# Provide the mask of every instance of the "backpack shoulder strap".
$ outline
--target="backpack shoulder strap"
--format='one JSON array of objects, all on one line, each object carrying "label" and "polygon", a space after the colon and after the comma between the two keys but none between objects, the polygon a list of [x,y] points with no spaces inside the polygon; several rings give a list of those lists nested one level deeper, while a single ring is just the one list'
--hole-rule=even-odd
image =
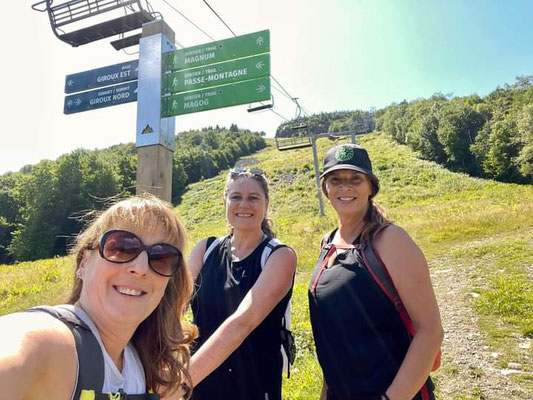
[{"label": "backpack shoulder strap", "polygon": [[330,232],[326,233],[322,238],[321,240],[320,247],[321,251],[323,250],[326,245],[331,243],[336,232],[338,228],[336,228]]},{"label": "backpack shoulder strap", "polygon": [[366,242],[363,247],[363,258],[368,269],[373,278],[381,289],[394,304],[398,301],[400,301],[399,296],[386,267],[374,248],[372,242]]},{"label": "backpack shoulder strap", "polygon": [[76,345],[78,366],[78,371],[74,399],[79,399],[82,389],[92,389],[96,391],[101,391],[103,386],[105,369],[103,355],[99,343],[88,326],[71,311],[60,306],[39,306],[25,310],[28,312],[46,312],[64,323],[71,331],[74,337]]},{"label": "backpack shoulder strap", "polygon": [[[411,320],[405,308],[389,273],[384,263],[374,248],[371,240],[367,242],[363,242],[362,258],[365,265],[371,276],[382,291],[389,299],[393,303],[410,335],[414,336],[415,331]],[[381,228],[376,234],[382,230]]]},{"label": "backpack shoulder strap", "polygon": [[217,246],[224,240],[226,236],[221,236],[223,237],[210,237],[207,239],[206,246],[206,250],[203,257],[202,262],[205,263],[208,257]]},{"label": "backpack shoulder strap", "polygon": [[266,262],[272,253],[276,250],[283,247],[288,247],[282,243],[282,242],[275,238],[270,238],[266,244],[262,252],[261,259],[261,269],[263,269],[266,264]]}]

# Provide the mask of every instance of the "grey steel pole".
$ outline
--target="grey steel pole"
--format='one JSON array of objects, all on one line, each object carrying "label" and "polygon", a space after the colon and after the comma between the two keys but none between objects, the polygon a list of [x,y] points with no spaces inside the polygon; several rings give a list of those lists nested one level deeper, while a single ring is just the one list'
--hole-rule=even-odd
[{"label": "grey steel pole", "polygon": [[136,146],[138,151],[137,178],[136,193],[149,192],[162,199],[170,202],[172,190],[172,165],[175,142],[175,117],[161,118],[163,83],[162,71],[165,53],[175,49],[174,42],[175,35],[171,28],[162,20],[156,20],[143,25],[142,34],[139,45],[139,59]]},{"label": "grey steel pole", "polygon": [[355,131],[351,131],[350,133],[351,139],[352,144],[356,144],[355,133]]},{"label": "grey steel pole", "polygon": [[311,141],[312,139],[312,144],[314,163],[315,177],[317,190],[318,200],[319,200],[320,216],[321,217],[325,216],[324,210],[324,206],[320,182],[320,174],[318,158],[316,144],[316,138],[312,134]]}]

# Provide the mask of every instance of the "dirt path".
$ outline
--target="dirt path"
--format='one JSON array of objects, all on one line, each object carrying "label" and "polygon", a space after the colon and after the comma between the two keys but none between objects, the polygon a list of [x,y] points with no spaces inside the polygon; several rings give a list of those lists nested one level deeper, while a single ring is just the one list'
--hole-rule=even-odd
[{"label": "dirt path", "polygon": [[[507,369],[503,370],[497,366],[497,353],[487,345],[484,334],[478,330],[477,317],[470,304],[475,295],[468,289],[472,287],[472,266],[461,265],[445,263],[443,259],[439,257],[438,265],[432,266],[432,277],[441,312],[445,335],[443,345],[443,364],[436,378],[440,394],[439,400],[456,399],[474,399],[493,400],[516,399],[533,399],[533,393],[528,393],[517,383],[512,381],[507,374],[518,372]],[[453,265],[453,269],[446,269],[446,265]]]}]

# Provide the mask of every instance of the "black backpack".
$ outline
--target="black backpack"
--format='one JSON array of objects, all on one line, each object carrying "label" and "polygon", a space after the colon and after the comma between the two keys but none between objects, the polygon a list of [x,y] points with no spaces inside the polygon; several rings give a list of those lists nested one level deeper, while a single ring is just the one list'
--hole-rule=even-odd
[{"label": "black backpack", "polygon": [[159,394],[150,393],[131,395],[125,393],[121,390],[115,394],[106,393],[102,393],[102,388],[104,381],[104,375],[105,369],[103,355],[99,344],[96,338],[88,326],[75,314],[67,308],[59,306],[41,306],[30,308],[25,312],[46,312],[64,323],[71,331],[75,339],[78,361],[78,373],[73,400],[108,400],[111,398],[119,400],[129,399],[134,400],[160,400]]}]

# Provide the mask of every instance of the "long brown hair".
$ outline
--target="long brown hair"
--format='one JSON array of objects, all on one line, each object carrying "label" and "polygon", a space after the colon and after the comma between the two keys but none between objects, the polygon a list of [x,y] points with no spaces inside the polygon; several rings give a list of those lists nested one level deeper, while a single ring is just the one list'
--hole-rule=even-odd
[{"label": "long brown hair", "polygon": [[[258,183],[262,190],[264,194],[267,201],[269,201],[269,189],[268,182],[264,174],[265,173],[253,173],[247,170],[244,170],[240,172],[236,172],[230,170],[227,176],[224,193],[224,197],[226,198],[228,188],[231,183],[240,179],[252,179]],[[261,228],[264,234],[266,234],[268,237],[275,238],[275,234],[273,230],[273,221],[265,216],[261,224]],[[232,229],[230,226],[230,230],[232,233]]]},{"label": "long brown hair", "polygon": [[[193,288],[192,280],[184,258],[182,267],[169,280],[163,298],[156,308],[137,328],[132,338],[135,347],[138,352],[145,370],[147,390],[152,391],[162,390],[166,394],[176,389],[179,383],[187,380],[191,387],[191,380],[187,370],[190,359],[190,345],[197,335],[197,327],[182,320],[191,296]],[[113,228],[131,227],[143,232],[163,231],[168,235],[166,240],[177,247],[183,252],[186,247],[186,232],[177,214],[172,210],[171,205],[149,194],[144,194],[117,202],[105,211],[92,216],[93,220],[87,228],[79,234],[72,252],[76,257],[76,272],[79,267],[87,249],[97,247],[99,239],[104,232]],[[84,282],[75,274],[75,282],[68,302],[72,304],[79,300]]]},{"label": "long brown hair", "polygon": [[[371,194],[368,200],[368,204],[364,219],[365,221],[361,234],[361,238],[365,241],[372,241],[374,234],[392,223],[389,219],[385,208],[373,200],[379,191],[380,185],[379,180],[375,175],[363,174],[367,177],[371,186]],[[326,185],[326,180],[329,175],[324,176],[321,183],[321,187],[322,191],[327,198],[329,198]]]}]

